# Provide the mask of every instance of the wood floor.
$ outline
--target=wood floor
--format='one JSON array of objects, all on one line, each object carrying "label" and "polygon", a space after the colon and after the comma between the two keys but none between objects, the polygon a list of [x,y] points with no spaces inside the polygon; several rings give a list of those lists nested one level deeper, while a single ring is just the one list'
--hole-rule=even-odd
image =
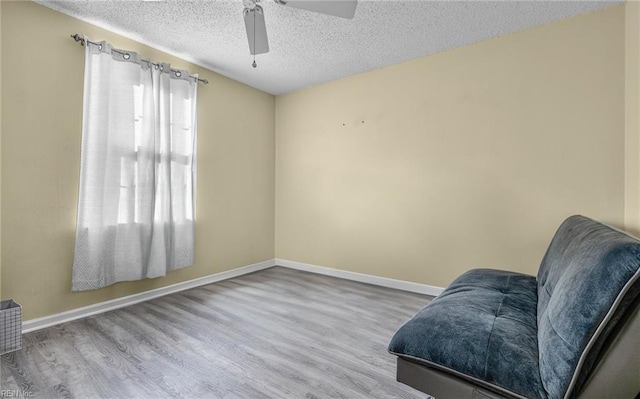
[{"label": "wood floor", "polygon": [[36,398],[354,398],[423,398],[428,397],[395,381],[395,357],[386,352],[387,344],[397,328],[432,298],[425,296],[283,268],[275,267],[251,274],[193,289],[84,319],[25,334],[22,350],[1,356],[0,391]]}]

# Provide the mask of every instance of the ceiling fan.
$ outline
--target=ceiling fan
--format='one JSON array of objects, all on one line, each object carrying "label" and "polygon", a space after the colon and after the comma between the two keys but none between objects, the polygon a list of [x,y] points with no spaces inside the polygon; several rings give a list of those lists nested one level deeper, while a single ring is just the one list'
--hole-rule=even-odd
[{"label": "ceiling fan", "polygon": [[[258,3],[263,0],[243,0],[244,9],[243,13],[247,34],[249,44],[250,54],[254,56],[254,61],[252,65],[254,68],[258,65],[255,62],[255,55],[269,52],[268,40],[267,36],[265,20],[263,9]],[[273,0],[278,4],[304,10],[335,16],[349,19],[353,18],[357,4],[357,0]]]}]

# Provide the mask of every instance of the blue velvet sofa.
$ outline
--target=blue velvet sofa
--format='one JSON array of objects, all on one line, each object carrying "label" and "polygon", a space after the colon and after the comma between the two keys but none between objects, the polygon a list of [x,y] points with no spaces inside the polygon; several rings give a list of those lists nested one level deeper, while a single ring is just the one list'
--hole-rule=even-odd
[{"label": "blue velvet sofa", "polygon": [[436,298],[397,331],[389,345],[389,351],[398,356],[397,380],[437,398],[636,398],[640,397],[640,241],[625,233],[583,216],[572,216],[563,222],[550,243],[536,277],[512,272],[487,269],[472,270],[458,277]]}]

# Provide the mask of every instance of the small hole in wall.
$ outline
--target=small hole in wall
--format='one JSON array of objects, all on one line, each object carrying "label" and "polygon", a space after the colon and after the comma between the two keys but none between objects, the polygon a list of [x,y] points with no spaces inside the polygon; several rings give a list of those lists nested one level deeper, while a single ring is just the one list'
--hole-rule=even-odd
[{"label": "small hole in wall", "polygon": [[345,126],[347,124],[343,123],[342,122],[342,126]]},{"label": "small hole in wall", "polygon": [[363,125],[365,122],[363,119],[362,121]]}]

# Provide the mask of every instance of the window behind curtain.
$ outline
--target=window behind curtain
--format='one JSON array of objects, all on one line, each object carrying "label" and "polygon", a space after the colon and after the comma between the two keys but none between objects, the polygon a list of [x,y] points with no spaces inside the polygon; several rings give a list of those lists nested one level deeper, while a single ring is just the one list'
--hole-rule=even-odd
[{"label": "window behind curtain", "polygon": [[85,52],[85,74],[81,163],[77,226],[72,290],[95,289],[121,281],[163,276],[167,271],[191,265],[194,251],[194,213],[197,81],[185,71],[173,71],[169,64],[154,65],[144,61],[135,53],[112,49],[108,43],[93,44],[88,42]]}]

